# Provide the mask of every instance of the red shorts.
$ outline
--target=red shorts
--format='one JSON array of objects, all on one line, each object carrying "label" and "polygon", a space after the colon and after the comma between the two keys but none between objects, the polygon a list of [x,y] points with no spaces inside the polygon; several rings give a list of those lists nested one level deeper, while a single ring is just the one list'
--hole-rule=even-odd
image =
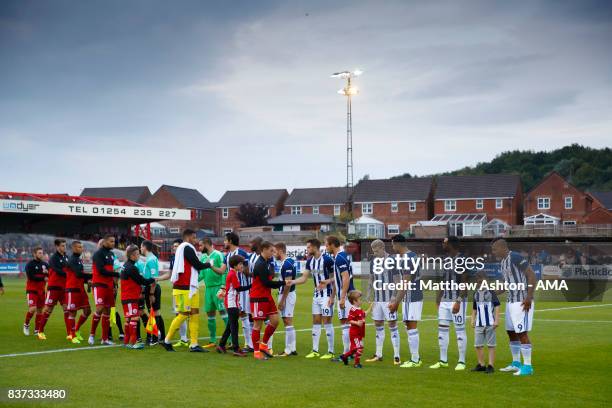
[{"label": "red shorts", "polygon": [[113,288],[103,287],[98,286],[93,288],[94,300],[96,306],[111,307],[115,306],[114,293]]},{"label": "red shorts", "polygon": [[138,302],[131,302],[127,303],[123,303],[123,309],[125,318],[129,318],[138,317],[139,315],[139,307]]},{"label": "red shorts", "polygon": [[28,307],[32,307],[34,306],[38,309],[42,308],[44,306],[45,302],[45,292],[43,291],[37,291],[35,292],[29,292],[25,295],[27,296]]},{"label": "red shorts", "polygon": [[46,295],[45,305],[49,306],[53,306],[58,302],[63,305],[66,305],[65,291],[62,288],[61,290],[51,289],[52,290],[47,290]]},{"label": "red shorts", "polygon": [[80,291],[74,291],[66,292],[66,296],[67,310],[71,311],[75,311],[81,309],[90,307],[89,300],[86,292],[82,288]]},{"label": "red shorts", "polygon": [[276,305],[273,299],[271,298],[266,302],[254,302],[251,298],[251,313],[254,320],[265,320],[270,315],[274,314],[278,312]]}]

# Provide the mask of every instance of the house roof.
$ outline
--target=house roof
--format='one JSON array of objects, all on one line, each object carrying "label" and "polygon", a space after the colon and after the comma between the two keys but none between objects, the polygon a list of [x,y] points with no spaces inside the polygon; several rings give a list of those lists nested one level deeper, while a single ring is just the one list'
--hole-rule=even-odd
[{"label": "house roof", "polygon": [[342,204],[347,202],[347,187],[324,187],[322,188],[298,188],[294,189],[286,200],[285,205],[332,204]]},{"label": "house roof", "polygon": [[451,199],[474,198],[491,198],[514,197],[520,184],[520,178],[518,175],[502,174],[486,174],[484,175],[454,176],[441,176],[437,178],[437,183],[435,195],[435,199]]},{"label": "house roof", "polygon": [[130,187],[96,187],[84,188],[79,196],[102,198],[126,199],[138,203],[143,203],[151,196],[151,192],[147,186],[134,186]]},{"label": "house roof", "polygon": [[294,215],[290,214],[282,214],[282,215],[270,218],[266,221],[271,225],[275,225],[302,224],[322,224],[343,223],[336,220],[332,216],[320,214],[298,214]]},{"label": "house roof", "polygon": [[276,205],[282,198],[288,194],[287,189],[271,189],[269,190],[254,190],[226,191],[217,204],[217,207],[236,207],[242,204],[247,203],[270,205]]},{"label": "house roof", "polygon": [[608,191],[604,192],[591,192],[590,194],[602,204],[606,209],[611,210],[612,210],[612,191]]},{"label": "house roof", "polygon": [[387,202],[410,201],[419,201],[427,199],[431,191],[433,178],[427,177],[421,177],[419,178],[405,178],[387,179],[365,180],[360,181],[355,187],[353,197],[353,202]]},{"label": "house roof", "polygon": [[201,209],[209,209],[213,208],[209,200],[204,197],[198,190],[194,189],[180,187],[167,185],[162,185],[159,189],[164,189],[170,193],[180,204],[186,208]]}]

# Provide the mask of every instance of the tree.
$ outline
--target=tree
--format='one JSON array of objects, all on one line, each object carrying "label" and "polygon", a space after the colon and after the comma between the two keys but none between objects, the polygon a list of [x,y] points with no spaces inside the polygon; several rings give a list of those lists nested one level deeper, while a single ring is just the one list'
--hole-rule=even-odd
[{"label": "tree", "polygon": [[260,204],[249,203],[245,203],[240,205],[238,212],[236,216],[242,223],[241,227],[247,227],[262,226],[267,224],[266,220],[268,213],[267,206]]}]

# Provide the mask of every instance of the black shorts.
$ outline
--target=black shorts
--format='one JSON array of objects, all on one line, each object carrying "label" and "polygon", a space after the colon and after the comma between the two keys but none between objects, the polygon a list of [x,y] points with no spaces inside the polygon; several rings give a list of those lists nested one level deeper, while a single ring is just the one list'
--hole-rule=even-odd
[{"label": "black shorts", "polygon": [[150,311],[152,309],[158,312],[161,308],[161,286],[156,284],[154,291],[154,295],[155,299],[152,305],[151,306],[149,295],[150,291],[150,287],[148,285],[145,289],[145,297],[144,301],[148,310]]}]

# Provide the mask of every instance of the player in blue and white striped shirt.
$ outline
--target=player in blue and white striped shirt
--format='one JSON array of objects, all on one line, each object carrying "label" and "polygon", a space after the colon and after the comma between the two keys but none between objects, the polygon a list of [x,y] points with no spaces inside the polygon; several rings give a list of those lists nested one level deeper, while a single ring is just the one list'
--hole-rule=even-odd
[{"label": "player in blue and white striped shirt", "polygon": [[[402,306],[402,313],[407,335],[411,358],[399,366],[402,368],[416,368],[422,365],[420,357],[419,348],[420,339],[417,324],[421,320],[423,304],[423,292],[420,286],[421,271],[418,267],[415,271],[409,264],[409,270],[402,270],[402,277],[405,283],[412,283],[412,288],[398,291],[395,300],[389,303],[389,309],[396,312],[401,301]],[[416,258],[417,254],[408,248],[406,239],[403,235],[399,234],[392,237],[393,247],[394,251],[401,256],[406,255],[412,259]]]},{"label": "player in blue and white striped shirt", "polygon": [[337,296],[338,304],[338,317],[342,325],[342,330],[343,354],[348,352],[351,348],[349,333],[350,326],[348,322],[348,315],[352,306],[348,300],[347,296],[350,291],[355,289],[353,283],[352,269],[351,262],[346,253],[342,251],[340,241],[337,237],[331,235],[326,237],[325,243],[326,251],[332,255],[334,260],[334,276],[335,280],[334,291],[334,296]]},{"label": "player in blue and white striped shirt", "polygon": [[[251,323],[249,318],[250,310],[249,291],[244,291],[239,293],[240,297],[240,312],[239,316],[242,324],[243,334],[245,338],[246,346],[244,351],[249,352],[253,352],[253,347],[251,335]],[[230,232],[225,235],[224,245],[227,252],[226,259],[227,267],[229,271],[229,259],[235,255],[240,255],[246,260],[249,256],[246,251],[239,247],[239,237],[235,232]],[[251,278],[247,275],[243,273],[238,273],[238,277],[241,286],[246,286],[250,284]]]},{"label": "player in blue and white striped shirt", "polygon": [[[452,288],[446,288],[438,293],[436,300],[438,308],[438,318],[439,322],[438,331],[438,337],[440,352],[440,361],[430,366],[431,369],[448,368],[447,356],[449,341],[450,322],[453,322],[455,328],[459,355],[458,362],[454,369],[457,371],[465,370],[465,358],[467,347],[467,336],[465,328],[467,290],[460,291]],[[463,257],[459,250],[459,239],[453,235],[443,240],[443,247],[449,257],[454,259],[455,263]],[[467,273],[459,273],[456,268],[444,268],[444,274],[442,283],[449,285],[454,283],[458,284],[466,281],[466,277]]]},{"label": "player in blue and white striped shirt", "polygon": [[[509,250],[507,243],[504,239],[496,239],[492,245],[492,251],[496,258],[501,260],[500,264],[502,273],[507,284],[517,286],[508,288],[506,310],[505,314],[506,328],[510,341],[510,345],[513,361],[510,365],[499,371],[512,371],[516,375],[531,375],[533,371],[531,364],[531,344],[528,334],[532,327],[534,307],[533,300],[533,293],[537,283],[535,274],[527,260],[518,253]],[[523,364],[521,365],[521,354],[523,358]]]},{"label": "player in blue and white striped shirt", "polygon": [[[333,288],[334,270],[333,272],[334,263],[333,259],[327,254],[321,253],[320,249],[321,243],[318,239],[314,238],[307,241],[306,248],[308,258],[306,262],[305,269],[301,277],[291,282],[294,284],[302,284],[306,282],[308,277],[312,275],[314,283],[314,288],[312,304],[313,325],[312,330],[312,351],[305,358],[311,358],[330,359],[334,358],[334,329],[331,320],[333,313],[334,305]],[[319,346],[321,331],[321,323],[324,326],[327,338],[328,350],[326,354],[320,355],[319,350]]]},{"label": "player in blue and white striped shirt", "polygon": [[[296,299],[295,285],[286,286],[279,288],[278,299],[278,306],[285,329],[285,347],[284,352],[278,355],[279,357],[293,356],[297,355],[296,346],[296,334],[293,325],[293,318]],[[285,281],[296,280],[296,265],[294,259],[287,257],[287,250],[285,242],[274,243],[275,253],[274,258],[281,263],[280,270],[281,279]],[[267,345],[271,348],[270,341]]]}]

